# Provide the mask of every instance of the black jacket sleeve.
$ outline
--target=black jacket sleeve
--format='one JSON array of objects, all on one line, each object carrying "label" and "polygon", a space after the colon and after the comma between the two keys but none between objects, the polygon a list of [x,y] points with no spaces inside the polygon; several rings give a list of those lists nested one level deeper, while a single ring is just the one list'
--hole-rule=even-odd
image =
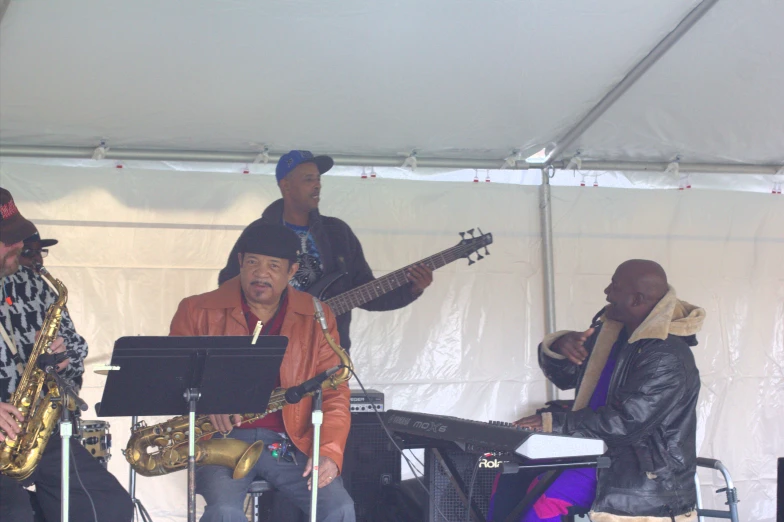
[{"label": "black jacket sleeve", "polygon": [[[635,359],[630,362],[628,373],[615,392],[611,389],[607,405],[594,411],[587,407],[575,412],[553,413],[553,432],[571,435],[578,435],[603,439],[608,446],[631,444],[643,437],[666,416],[673,404],[677,404],[684,392],[687,373],[685,366],[676,351],[667,341],[655,341],[638,348],[640,354],[630,354]],[[635,345],[630,345],[625,348],[635,350]]]},{"label": "black jacket sleeve", "polygon": [[[347,227],[349,250],[351,256],[350,264],[351,288],[376,280],[364,256],[362,247],[358,239],[351,229]],[[361,306],[361,308],[370,311],[382,311],[393,310],[405,307],[417,298],[411,293],[411,284],[408,283],[392,291]]]},{"label": "black jacket sleeve", "polygon": [[[547,379],[551,381],[561,390],[569,390],[577,388],[579,382],[586,365],[579,366],[566,359],[557,359],[544,353],[543,345],[540,343],[538,350],[539,365]],[[599,328],[593,334],[585,343],[584,346],[589,355],[592,353],[594,345],[598,336]]]}]

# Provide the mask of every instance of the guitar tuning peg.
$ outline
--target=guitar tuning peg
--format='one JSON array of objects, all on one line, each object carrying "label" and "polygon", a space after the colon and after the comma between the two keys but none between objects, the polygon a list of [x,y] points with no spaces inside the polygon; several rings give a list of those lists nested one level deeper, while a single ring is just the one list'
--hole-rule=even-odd
[{"label": "guitar tuning peg", "polygon": [[473,239],[474,235],[474,230],[473,228],[468,230],[467,229],[466,233],[470,234]]},{"label": "guitar tuning peg", "polygon": [[490,255],[488,248],[485,245],[485,254],[486,256]]},{"label": "guitar tuning peg", "polygon": [[480,260],[481,260],[485,257],[481,255],[481,254],[477,252],[477,261]]},{"label": "guitar tuning peg", "polygon": [[469,261],[468,264],[469,266],[475,263],[475,261],[469,257],[468,260]]},{"label": "guitar tuning peg", "polygon": [[465,232],[459,232],[459,236],[460,235],[462,240],[465,240]]}]

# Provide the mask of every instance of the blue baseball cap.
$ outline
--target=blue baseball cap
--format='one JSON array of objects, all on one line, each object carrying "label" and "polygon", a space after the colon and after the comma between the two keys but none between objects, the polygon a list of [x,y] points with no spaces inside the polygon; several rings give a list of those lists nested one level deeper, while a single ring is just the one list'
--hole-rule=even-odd
[{"label": "blue baseball cap", "polygon": [[320,174],[323,174],[331,169],[334,165],[334,161],[331,157],[323,155],[321,156],[314,156],[310,151],[300,150],[293,150],[280,157],[276,167],[276,179],[279,182],[298,166],[305,163],[314,163],[317,167]]}]

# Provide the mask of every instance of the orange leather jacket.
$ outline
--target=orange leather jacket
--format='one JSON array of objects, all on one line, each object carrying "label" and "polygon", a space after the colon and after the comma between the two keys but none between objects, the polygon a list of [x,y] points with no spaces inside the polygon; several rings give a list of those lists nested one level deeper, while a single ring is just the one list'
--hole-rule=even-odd
[{"label": "orange leather jacket", "polygon": [[[289,338],[289,342],[280,370],[281,387],[288,388],[294,386],[340,363],[339,359],[327,342],[314,317],[314,308],[311,295],[288,286],[288,304],[280,334]],[[170,335],[175,336],[225,335],[230,336],[250,335],[241,305],[241,288],[238,276],[227,281],[216,290],[183,299],[171,323]],[[321,429],[321,455],[329,457],[342,469],[344,448],[350,427],[349,403],[350,393],[347,383],[343,383],[335,390],[328,388],[323,395],[323,423]],[[283,421],[289,437],[299,450],[308,455],[312,454],[313,432],[311,420],[312,402],[310,397],[305,397],[299,403],[286,406],[283,410]],[[335,341],[339,342],[335,316],[327,305],[323,305],[330,334]]]}]

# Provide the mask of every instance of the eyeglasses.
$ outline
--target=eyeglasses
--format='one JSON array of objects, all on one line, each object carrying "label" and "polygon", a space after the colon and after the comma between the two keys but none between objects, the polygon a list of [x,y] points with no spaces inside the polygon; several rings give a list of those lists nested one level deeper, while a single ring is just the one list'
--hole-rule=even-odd
[{"label": "eyeglasses", "polygon": [[48,253],[48,249],[39,249],[41,250],[33,249],[28,249],[23,250],[20,255],[26,258],[33,258],[36,254],[40,254],[41,258],[47,257]]}]

